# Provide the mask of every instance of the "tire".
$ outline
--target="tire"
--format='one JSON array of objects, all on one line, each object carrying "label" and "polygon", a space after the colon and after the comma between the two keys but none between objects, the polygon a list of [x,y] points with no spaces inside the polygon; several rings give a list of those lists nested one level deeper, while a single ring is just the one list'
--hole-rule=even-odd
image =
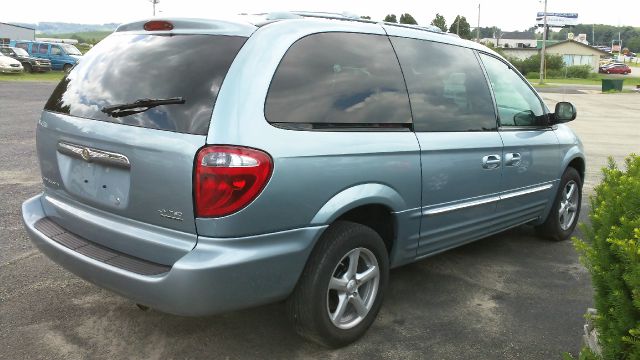
[{"label": "tire", "polygon": [[[552,240],[559,241],[568,239],[576,227],[578,221],[582,200],[582,180],[576,169],[572,167],[568,167],[565,171],[561,179],[557,194],[556,194],[552,208],[545,222],[536,228],[539,235]],[[567,193],[571,193],[570,197]]]},{"label": "tire", "polygon": [[65,73],[69,73],[72,67],[72,65],[70,64],[66,64],[63,66],[63,70]]},{"label": "tire", "polygon": [[[387,249],[381,237],[369,227],[356,223],[338,220],[327,229],[314,249],[292,294],[287,301],[286,306],[288,316],[298,334],[307,339],[328,347],[340,347],[356,341],[364,334],[373,322],[382,304],[384,294],[388,281],[389,263]],[[352,269],[349,265],[357,257],[357,266]],[[360,283],[358,279],[367,274],[369,278]],[[376,275],[375,272],[376,264],[378,271]]]},{"label": "tire", "polygon": [[27,63],[28,64],[23,64],[24,71],[25,73],[29,73],[33,72],[32,66],[31,65]]}]

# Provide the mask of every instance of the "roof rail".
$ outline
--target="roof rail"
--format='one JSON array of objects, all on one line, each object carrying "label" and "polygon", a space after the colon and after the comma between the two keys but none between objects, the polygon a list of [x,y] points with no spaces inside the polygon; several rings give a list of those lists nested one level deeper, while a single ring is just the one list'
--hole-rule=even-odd
[{"label": "roof rail", "polygon": [[382,24],[390,26],[394,26],[446,35],[453,35],[450,33],[446,33],[436,26],[430,25],[425,26],[406,24],[391,23],[389,22],[364,19],[355,14],[346,12],[340,13],[309,11],[275,11],[275,12],[252,14],[243,13],[239,15],[255,16],[260,18],[259,20],[254,22],[254,25],[261,26],[282,20],[294,19],[315,18],[348,21],[353,21],[371,24]]},{"label": "roof rail", "polygon": [[[351,21],[375,24],[384,24],[384,25],[401,27],[430,32],[448,35],[449,33],[444,32],[439,28],[433,25],[423,26],[407,24],[392,23],[361,18],[356,14],[346,12],[340,13],[324,12],[302,11],[280,11],[278,12],[274,12],[254,14],[252,15],[263,17],[263,19],[258,26],[267,24],[275,21],[291,19],[314,18],[319,18],[346,21]],[[248,14],[240,14],[244,16]]]},{"label": "roof rail", "polygon": [[[378,23],[380,22],[367,19],[361,19],[358,15],[346,12],[340,13],[324,12],[302,11],[277,11],[279,12],[274,12],[253,14],[251,15],[263,17],[261,24],[265,24],[281,20],[311,18],[318,18],[347,21],[353,21],[365,23]],[[240,14],[244,16],[249,14]]]},{"label": "roof rail", "polygon": [[382,22],[386,25],[390,26],[394,26],[413,29],[418,30],[431,32],[436,33],[444,34],[448,34],[437,27],[432,25],[424,26],[409,24],[405,24],[386,22]]}]

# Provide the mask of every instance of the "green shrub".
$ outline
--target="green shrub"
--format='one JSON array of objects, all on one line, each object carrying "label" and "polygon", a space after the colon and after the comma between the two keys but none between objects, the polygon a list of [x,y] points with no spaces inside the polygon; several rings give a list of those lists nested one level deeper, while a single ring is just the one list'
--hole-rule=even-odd
[{"label": "green shrub", "polygon": [[592,70],[591,66],[587,65],[573,65],[575,66],[570,66],[566,67],[566,77],[569,78],[578,78],[585,79],[589,78],[589,77],[592,72],[591,70]]},{"label": "green shrub", "polygon": [[[539,72],[540,68],[540,54],[536,54],[526,59],[521,60],[519,59],[510,59],[510,62],[523,74],[527,74],[533,72]],[[558,55],[551,55],[547,54],[545,57],[546,64],[545,67],[548,73],[551,70],[559,70],[563,68],[564,64],[562,56]]]},{"label": "green shrub", "polygon": [[526,74],[526,78],[531,79],[539,79],[540,75],[540,73],[538,72],[530,72]]},{"label": "green shrub", "polygon": [[604,359],[640,359],[640,157],[633,154],[626,159],[626,171],[620,170],[610,157],[608,168],[603,169],[604,180],[595,188],[595,193],[591,198],[590,226],[581,225],[585,241],[574,238],[574,244],[581,256],[581,260],[590,271],[595,292],[595,304],[598,314],[593,321],[598,331]]}]

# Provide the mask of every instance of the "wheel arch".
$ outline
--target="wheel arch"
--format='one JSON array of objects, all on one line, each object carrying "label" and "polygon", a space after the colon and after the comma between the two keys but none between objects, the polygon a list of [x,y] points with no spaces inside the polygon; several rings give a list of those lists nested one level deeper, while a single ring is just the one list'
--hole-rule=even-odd
[{"label": "wheel arch", "polygon": [[584,185],[586,166],[585,161],[583,157],[576,156],[568,162],[566,168],[571,167],[577,170],[580,176],[581,180],[581,181]]},{"label": "wheel arch", "polygon": [[370,227],[381,236],[390,255],[396,242],[398,228],[395,212],[406,210],[406,203],[397,191],[386,185],[374,183],[357,185],[343,190],[335,195],[320,208],[311,221],[312,225],[329,225],[339,220],[352,221]]}]

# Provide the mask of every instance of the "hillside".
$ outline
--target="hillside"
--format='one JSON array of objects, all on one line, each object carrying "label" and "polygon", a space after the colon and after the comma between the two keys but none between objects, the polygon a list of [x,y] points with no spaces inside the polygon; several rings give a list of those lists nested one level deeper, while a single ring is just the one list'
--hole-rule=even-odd
[{"label": "hillside", "polygon": [[35,28],[38,35],[45,34],[49,36],[52,34],[69,34],[83,32],[90,32],[97,31],[101,32],[106,31],[112,32],[119,24],[115,23],[99,24],[84,24],[74,23],[52,22],[41,22],[36,24],[32,23],[14,23],[14,24],[28,27]]},{"label": "hillside", "polygon": [[85,43],[94,44],[100,41],[113,32],[113,29],[108,31],[88,31],[84,32],[62,33],[52,33],[54,34],[46,33],[38,34],[37,37],[46,38],[56,38],[75,39],[79,41],[79,43]]}]

